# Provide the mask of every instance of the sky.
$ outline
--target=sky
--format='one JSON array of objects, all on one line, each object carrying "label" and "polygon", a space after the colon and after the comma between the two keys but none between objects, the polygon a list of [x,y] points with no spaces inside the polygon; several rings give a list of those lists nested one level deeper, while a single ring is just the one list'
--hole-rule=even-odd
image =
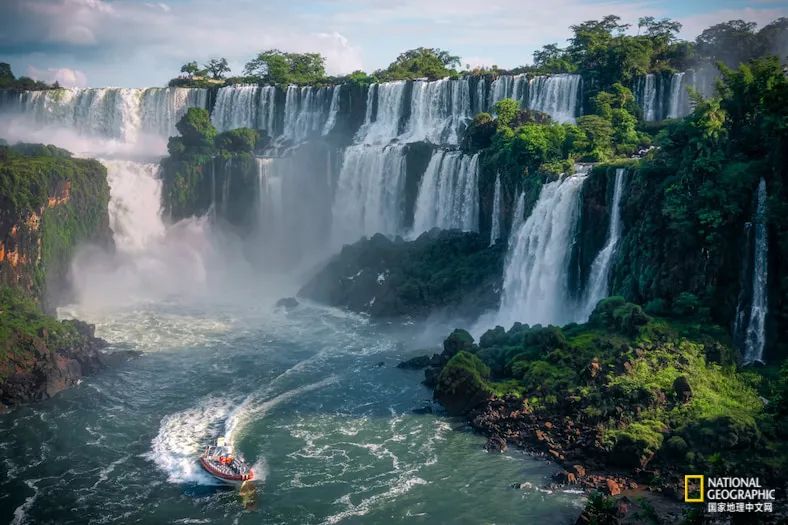
[{"label": "sky", "polygon": [[788,0],[629,0],[267,0],[148,0],[0,0],[0,62],[8,62],[17,76],[25,75],[70,87],[104,86],[137,87],[166,85],[184,63],[195,59],[201,64],[214,57],[227,57],[234,74],[240,74],[244,63],[261,51],[273,48],[296,52],[321,52],[325,57],[328,74],[344,74],[360,69],[370,71],[387,66],[402,51],[420,46],[444,48],[461,57],[463,65],[497,65],[506,69],[531,63],[533,51],[548,43],[565,44],[572,24],[614,14],[636,27],[639,16],[669,17],[682,23],[681,38],[692,40],[709,25],[734,19],[757,22],[760,27],[781,16],[788,16]]}]

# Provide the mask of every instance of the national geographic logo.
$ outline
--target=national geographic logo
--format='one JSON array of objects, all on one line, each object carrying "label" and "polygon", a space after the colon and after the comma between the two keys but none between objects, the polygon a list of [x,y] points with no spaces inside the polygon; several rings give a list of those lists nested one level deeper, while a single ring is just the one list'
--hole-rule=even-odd
[{"label": "national geographic logo", "polygon": [[773,506],[775,499],[775,489],[770,489],[763,486],[759,478],[755,477],[711,477],[707,478],[703,475],[684,475],[684,501],[688,503],[707,503],[707,512],[773,512]]}]

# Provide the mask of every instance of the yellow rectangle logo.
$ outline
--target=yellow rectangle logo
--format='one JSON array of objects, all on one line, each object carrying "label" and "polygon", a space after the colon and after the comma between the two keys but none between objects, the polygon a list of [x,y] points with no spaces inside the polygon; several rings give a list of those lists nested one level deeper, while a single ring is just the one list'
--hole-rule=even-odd
[{"label": "yellow rectangle logo", "polygon": [[[684,501],[688,503],[700,503],[704,502],[704,475],[684,475],[684,482],[685,485],[684,490]],[[689,492],[690,480],[698,481],[697,482],[699,485],[699,494],[697,497],[691,498]]]}]

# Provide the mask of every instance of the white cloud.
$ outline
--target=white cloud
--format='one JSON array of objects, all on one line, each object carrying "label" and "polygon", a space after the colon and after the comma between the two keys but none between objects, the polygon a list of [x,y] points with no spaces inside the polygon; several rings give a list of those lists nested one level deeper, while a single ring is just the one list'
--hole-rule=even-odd
[{"label": "white cloud", "polygon": [[30,64],[27,70],[27,75],[36,80],[44,81],[48,83],[58,82],[63,87],[87,87],[87,76],[81,71],[76,69],[64,68],[49,68],[42,70],[36,68]]},{"label": "white cloud", "polygon": [[[261,50],[276,48],[288,51],[323,53],[329,74],[347,73],[362,68],[373,70],[388,65],[401,51],[418,46],[440,47],[464,57],[463,64],[512,67],[531,62],[533,51],[553,41],[563,46],[571,35],[570,25],[616,13],[624,22],[634,24],[640,16],[670,17],[671,2],[608,0],[593,2],[577,0],[498,0],[492,3],[475,0],[342,0],[302,3],[283,0],[254,1],[228,0],[219,7],[211,0],[167,3],[150,0],[142,2],[131,0],[0,0],[0,55],[18,65],[30,63],[43,70],[76,61],[97,85],[158,86],[177,74],[180,65],[192,59],[202,63],[213,57],[226,56],[235,74],[240,74],[244,63]],[[707,26],[736,17],[763,23],[785,13],[773,4],[763,3],[763,8],[727,9],[677,19],[684,24],[682,36],[691,40]]]}]

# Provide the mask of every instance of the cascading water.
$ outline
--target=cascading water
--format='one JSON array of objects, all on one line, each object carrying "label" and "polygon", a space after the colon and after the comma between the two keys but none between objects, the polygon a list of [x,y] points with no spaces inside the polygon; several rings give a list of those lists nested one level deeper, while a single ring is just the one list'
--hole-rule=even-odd
[{"label": "cascading water", "polygon": [[339,99],[341,90],[341,86],[337,86],[332,89],[332,93],[328,117],[322,131],[323,136],[331,132],[336,124],[337,116],[339,109]]},{"label": "cascading water", "polygon": [[545,184],[530,216],[517,230],[513,230],[505,267],[502,297],[497,323],[503,326],[509,326],[517,321],[532,324],[562,324],[575,320],[576,312],[568,288],[568,270],[573,239],[579,213],[580,194],[587,172],[587,167],[579,166],[574,175]]},{"label": "cascading water", "polygon": [[535,77],[530,81],[528,91],[528,108],[549,114],[555,120],[559,122],[574,122],[577,115],[578,102],[581,83],[580,75],[559,74],[561,75],[543,76]]},{"label": "cascading water", "polygon": [[677,72],[669,76],[660,74],[648,74],[636,79],[634,92],[636,100],[643,112],[643,119],[647,121],[659,121],[667,118],[674,119],[686,116],[690,111],[690,103],[687,89],[689,85],[697,89],[696,80],[703,80],[694,74],[688,75],[684,72]]},{"label": "cascading water", "polygon": [[189,107],[207,107],[207,90],[187,88],[154,88],[144,89],[116,88],[100,88],[80,89],[76,88],[38,91],[29,91],[18,93],[14,102],[6,100],[3,104],[11,104],[4,111],[16,112],[36,126],[49,126],[70,128],[81,134],[124,141],[130,143],[138,141],[142,133],[165,137],[175,134],[175,124]]},{"label": "cascading water", "polygon": [[207,221],[200,219],[189,219],[170,226],[165,223],[161,214],[161,184],[158,165],[124,160],[103,160],[110,189],[109,216],[116,252],[108,253],[96,248],[86,247],[76,255],[72,270],[74,289],[83,307],[104,309],[127,305],[131,302],[157,300],[169,297],[201,293],[201,286],[207,282],[209,274],[205,264],[214,252],[209,238]]},{"label": "cascading water", "polygon": [[606,242],[592,263],[581,312],[580,319],[587,319],[599,301],[608,295],[609,279],[613,259],[621,233],[621,215],[620,211],[626,170],[622,168],[618,168],[615,173],[614,190],[610,207],[610,220]]},{"label": "cascading water", "polygon": [[686,114],[685,106],[684,85],[685,72],[682,72],[672,74],[670,86],[670,96],[666,118],[673,119],[680,118]]},{"label": "cascading water", "polygon": [[478,154],[471,156],[460,152],[439,150],[435,152],[431,158],[420,185],[415,208],[413,233],[417,235],[436,227],[444,229],[460,229],[466,231],[478,231]]},{"label": "cascading water", "polygon": [[525,205],[525,193],[521,192],[517,199],[514,209],[511,225],[511,233],[509,236],[509,243],[513,237],[514,232],[518,231],[522,225],[525,219],[524,217]]},{"label": "cascading water", "polygon": [[491,220],[491,225],[490,246],[493,246],[499,238],[501,233],[501,222],[500,224],[501,216],[501,190],[500,173],[497,173],[494,188],[493,204]]},{"label": "cascading water", "polygon": [[648,74],[638,80],[638,87],[636,90],[637,98],[643,112],[643,119],[647,121],[654,121],[658,119],[658,109],[657,82],[656,75],[652,74]]},{"label": "cascading water", "polygon": [[437,144],[457,144],[459,140],[459,135],[473,116],[471,112],[470,87],[468,79],[443,79],[434,82],[419,81],[413,82],[410,104],[410,116],[405,134],[405,140],[410,142],[424,140]]},{"label": "cascading water", "polygon": [[759,183],[757,194],[757,205],[754,220],[754,243],[752,289],[752,298],[749,319],[744,340],[744,363],[763,361],[763,354],[766,338],[765,330],[768,307],[767,281],[768,275],[768,231],[766,219],[767,193],[765,180],[762,178]]},{"label": "cascading water", "polygon": [[379,84],[374,84],[369,86],[367,95],[365,121],[356,136],[356,142],[366,144],[387,144],[399,135],[400,123],[403,110],[406,83],[401,81]]},{"label": "cascading water", "polygon": [[403,222],[401,197],[404,193],[405,175],[405,160],[403,146],[393,145],[382,147],[362,144],[348,147],[345,151],[337,185],[332,213],[333,219],[333,228],[332,239],[336,245],[357,241],[360,237],[380,233],[389,235],[399,233]]},{"label": "cascading water", "polygon": [[322,134],[329,118],[333,93],[340,88],[336,86],[316,88],[311,86],[304,86],[300,87],[292,85],[287,87],[285,99],[284,116],[284,126],[283,137],[297,143],[302,142],[312,135]]},{"label": "cascading water", "polygon": [[108,209],[109,221],[116,247],[120,252],[135,253],[142,252],[154,243],[163,239],[166,229],[161,217],[161,192],[162,184],[159,178],[159,164],[117,160],[106,160],[102,163],[107,167],[107,176],[111,197]]},{"label": "cascading water", "polygon": [[[245,127],[257,129],[259,122],[258,113],[267,114],[267,103],[270,99],[259,91],[263,89],[273,93],[274,87],[261,88],[253,85],[237,85],[220,88],[217,93],[215,102],[211,117],[213,125],[220,131],[225,131]],[[271,130],[268,126],[261,129]]]}]

